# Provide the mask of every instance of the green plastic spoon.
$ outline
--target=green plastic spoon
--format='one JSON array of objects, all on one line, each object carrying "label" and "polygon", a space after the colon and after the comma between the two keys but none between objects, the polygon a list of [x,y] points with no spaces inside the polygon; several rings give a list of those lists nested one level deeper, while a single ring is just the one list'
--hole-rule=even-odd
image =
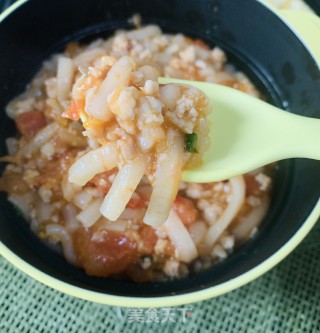
[{"label": "green plastic spoon", "polygon": [[173,79],[169,78],[160,78],[159,82],[163,84],[170,83],[179,83],[191,85],[203,91],[208,97],[212,106],[212,111],[209,117],[211,124],[211,145],[204,157],[204,162],[199,168],[184,170],[182,176],[183,181],[194,182],[208,182],[224,180],[253,170],[264,165],[287,158],[307,158],[320,160],[320,119],[309,118],[289,113],[251,96],[234,89],[217,84]]}]

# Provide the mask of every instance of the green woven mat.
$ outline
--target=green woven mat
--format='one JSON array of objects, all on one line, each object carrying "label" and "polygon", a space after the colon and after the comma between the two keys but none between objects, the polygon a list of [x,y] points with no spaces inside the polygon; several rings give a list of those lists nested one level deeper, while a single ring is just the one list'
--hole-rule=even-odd
[{"label": "green woven mat", "polygon": [[[305,240],[291,255],[275,268],[255,281],[237,290],[223,296],[199,303],[186,306],[157,309],[138,309],[128,308],[124,309],[101,305],[77,299],[54,290],[39,283],[18,270],[4,259],[0,257],[0,333],[88,333],[113,332],[117,333],[130,332],[157,333],[178,332],[207,333],[211,332],[224,333],[281,333],[285,332],[296,333],[320,333],[320,221]],[[0,7],[9,3],[10,1],[0,0]]]}]

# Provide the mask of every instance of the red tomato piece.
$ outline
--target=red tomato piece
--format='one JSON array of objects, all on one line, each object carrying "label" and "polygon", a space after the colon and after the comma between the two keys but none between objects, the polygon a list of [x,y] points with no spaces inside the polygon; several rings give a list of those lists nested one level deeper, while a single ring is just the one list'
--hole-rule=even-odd
[{"label": "red tomato piece", "polygon": [[152,227],[147,225],[143,225],[139,230],[139,233],[143,241],[143,252],[146,254],[153,254],[154,250],[154,248],[158,239],[153,228]]},{"label": "red tomato piece", "polygon": [[67,109],[63,112],[62,117],[70,119],[76,121],[80,119],[80,114],[82,107],[82,103],[78,101],[72,100],[69,105]]},{"label": "red tomato piece", "polygon": [[244,177],[245,182],[246,186],[246,196],[255,195],[259,195],[260,191],[260,186],[259,184],[255,178],[255,176],[250,174],[245,174]]},{"label": "red tomato piece", "polygon": [[46,119],[43,113],[36,111],[30,111],[22,113],[16,118],[16,122],[19,132],[29,140],[33,138],[39,130],[46,126]]},{"label": "red tomato piece", "polygon": [[127,238],[124,234],[117,232],[104,232],[102,237],[97,240],[92,239],[93,232],[89,229],[79,228],[75,233],[73,237],[74,248],[80,266],[84,268],[87,274],[92,276],[105,277],[123,272],[131,265],[137,262],[138,258],[137,244]]},{"label": "red tomato piece", "polygon": [[198,212],[193,201],[189,199],[182,196],[178,195],[173,203],[173,207],[175,211],[185,225],[188,226],[195,222],[197,218]]}]

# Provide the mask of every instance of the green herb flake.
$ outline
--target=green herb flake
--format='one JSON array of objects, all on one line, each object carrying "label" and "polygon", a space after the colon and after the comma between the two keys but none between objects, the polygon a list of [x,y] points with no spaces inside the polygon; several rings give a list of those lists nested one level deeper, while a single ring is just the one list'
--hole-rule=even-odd
[{"label": "green herb flake", "polygon": [[191,153],[198,153],[197,148],[198,135],[197,134],[193,132],[192,134],[186,134],[185,137],[185,150]]}]

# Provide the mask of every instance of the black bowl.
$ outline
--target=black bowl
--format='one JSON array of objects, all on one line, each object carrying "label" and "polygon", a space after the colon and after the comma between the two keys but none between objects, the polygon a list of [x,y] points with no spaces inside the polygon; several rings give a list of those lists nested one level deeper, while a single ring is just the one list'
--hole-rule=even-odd
[{"label": "black bowl", "polygon": [[306,0],[305,2],[319,15],[320,15],[320,4],[319,0]]},{"label": "black bowl", "polygon": [[[226,51],[230,61],[247,74],[271,102],[291,112],[312,117],[320,117],[320,73],[318,65],[305,46],[277,15],[257,1],[211,0],[152,0],[113,0],[58,0],[52,1],[31,0],[19,1],[16,9],[7,11],[0,24],[0,75],[2,83],[0,87],[1,124],[0,143],[1,155],[5,154],[4,139],[14,132],[14,125],[5,117],[4,106],[15,96],[23,91],[44,60],[52,53],[62,50],[66,43],[73,40],[89,40],[98,36],[109,36],[115,29],[131,27],[127,20],[135,13],[140,13],[144,23],[157,23],[167,32],[181,32],[189,36],[200,38],[210,45],[218,45]],[[275,176],[273,198],[269,213],[255,238],[248,242],[222,263],[204,272],[177,281],[137,284],[129,282],[89,277],[81,270],[68,264],[64,259],[44,245],[29,229],[27,224],[6,200],[5,194],[1,194],[0,207],[0,253],[25,272],[49,286],[79,297],[108,304],[126,306],[167,306],[197,301],[224,293],[244,284],[265,272],[286,256],[304,237],[316,221],[320,213],[319,195],[320,191],[320,175],[318,162],[301,159],[279,162]]]}]

